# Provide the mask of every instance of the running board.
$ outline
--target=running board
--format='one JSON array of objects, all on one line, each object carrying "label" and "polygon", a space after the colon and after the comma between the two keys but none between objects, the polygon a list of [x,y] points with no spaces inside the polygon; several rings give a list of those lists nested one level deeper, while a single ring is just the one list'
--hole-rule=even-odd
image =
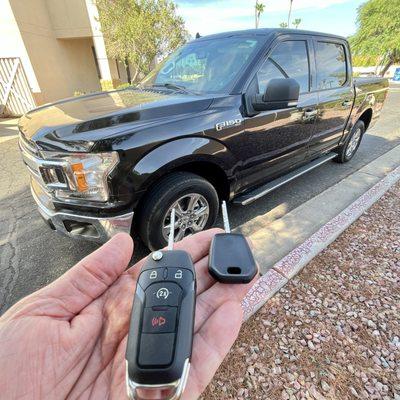
[{"label": "running board", "polygon": [[337,153],[329,153],[317,159],[316,159],[300,168],[297,169],[285,175],[267,183],[261,186],[250,192],[248,192],[239,196],[235,199],[233,201],[234,204],[247,205],[262,197],[276,189],[291,181],[304,174],[337,157]]}]

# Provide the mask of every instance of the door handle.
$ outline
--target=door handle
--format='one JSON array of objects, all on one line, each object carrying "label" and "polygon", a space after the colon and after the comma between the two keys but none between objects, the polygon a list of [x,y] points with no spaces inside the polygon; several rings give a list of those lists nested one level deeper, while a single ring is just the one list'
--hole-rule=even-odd
[{"label": "door handle", "polygon": [[352,106],[353,102],[352,100],[345,100],[344,102],[343,100],[342,106],[344,107],[348,107]]}]

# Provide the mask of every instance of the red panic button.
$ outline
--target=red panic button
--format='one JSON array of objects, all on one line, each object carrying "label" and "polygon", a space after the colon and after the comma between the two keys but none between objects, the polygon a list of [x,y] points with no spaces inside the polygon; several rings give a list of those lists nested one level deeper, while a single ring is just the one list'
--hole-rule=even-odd
[{"label": "red panic button", "polygon": [[170,333],[175,332],[176,326],[176,321],[177,307],[162,307],[162,309],[145,308],[143,318],[142,333]]}]

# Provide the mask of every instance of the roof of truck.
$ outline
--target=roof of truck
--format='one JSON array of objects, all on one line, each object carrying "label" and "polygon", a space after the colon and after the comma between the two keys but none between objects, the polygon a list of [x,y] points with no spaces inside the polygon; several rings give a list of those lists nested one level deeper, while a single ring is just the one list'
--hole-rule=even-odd
[{"label": "roof of truck", "polygon": [[275,28],[260,28],[258,29],[253,29],[224,32],[219,33],[205,36],[201,36],[198,40],[215,38],[219,38],[235,36],[255,35],[260,36],[268,36],[284,34],[299,34],[308,35],[325,36],[347,40],[342,36],[325,33],[297,29]]}]

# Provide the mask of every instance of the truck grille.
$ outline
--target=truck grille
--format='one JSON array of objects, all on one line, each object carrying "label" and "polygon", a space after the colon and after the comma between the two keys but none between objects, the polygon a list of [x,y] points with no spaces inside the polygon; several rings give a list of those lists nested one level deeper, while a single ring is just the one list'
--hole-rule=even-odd
[{"label": "truck grille", "polygon": [[19,141],[19,145],[23,161],[28,169],[33,180],[50,196],[53,190],[60,189],[68,189],[69,187],[66,177],[64,173],[65,169],[65,163],[61,161],[46,160],[41,157],[39,150],[33,142],[27,140],[21,132],[20,134]]}]

